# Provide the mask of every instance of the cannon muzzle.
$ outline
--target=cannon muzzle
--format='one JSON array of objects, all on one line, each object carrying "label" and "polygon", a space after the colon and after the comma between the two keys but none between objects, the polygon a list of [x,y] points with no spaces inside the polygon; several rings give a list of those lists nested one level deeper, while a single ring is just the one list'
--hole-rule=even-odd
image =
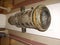
[{"label": "cannon muzzle", "polygon": [[50,24],[51,20],[51,18],[49,10],[46,6],[42,5],[37,6],[36,8],[32,8],[28,10],[24,9],[24,11],[22,8],[22,11],[18,13],[17,13],[13,16],[9,17],[8,22],[10,23],[8,24],[14,25],[18,27],[25,28],[23,29],[28,28],[34,28],[40,31],[46,31],[48,28]]}]

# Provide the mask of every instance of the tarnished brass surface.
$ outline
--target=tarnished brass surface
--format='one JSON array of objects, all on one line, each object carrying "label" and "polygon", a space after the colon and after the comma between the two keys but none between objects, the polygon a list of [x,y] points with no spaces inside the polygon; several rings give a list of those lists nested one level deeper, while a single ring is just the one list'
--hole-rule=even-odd
[{"label": "tarnished brass surface", "polygon": [[15,25],[18,27],[25,28],[34,28],[39,30],[40,31],[46,31],[48,28],[50,24],[51,20],[51,18],[49,10],[46,6],[42,5],[37,6],[36,8],[24,11],[17,13],[13,16],[9,17],[8,22],[10,23],[8,24]]}]

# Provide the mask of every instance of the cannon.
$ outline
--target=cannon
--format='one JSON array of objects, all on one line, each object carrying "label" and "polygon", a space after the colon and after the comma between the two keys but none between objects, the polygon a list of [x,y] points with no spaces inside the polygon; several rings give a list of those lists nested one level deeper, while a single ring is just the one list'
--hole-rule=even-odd
[{"label": "cannon", "polygon": [[21,27],[22,28],[22,32],[26,32],[26,28],[33,28],[43,32],[47,30],[50,24],[51,20],[51,16],[49,10],[46,6],[42,5],[38,5],[37,7],[33,8],[33,7],[30,9],[25,9],[25,7],[22,7],[20,10],[20,12],[15,14],[14,16],[10,16],[8,20],[8,23],[12,25],[14,25],[18,27]]}]

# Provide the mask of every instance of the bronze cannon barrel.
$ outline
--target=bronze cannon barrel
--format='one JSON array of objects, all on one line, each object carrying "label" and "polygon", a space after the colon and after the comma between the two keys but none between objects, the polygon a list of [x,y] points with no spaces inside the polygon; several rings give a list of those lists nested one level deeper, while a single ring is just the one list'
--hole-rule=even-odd
[{"label": "bronze cannon barrel", "polygon": [[51,20],[51,18],[49,10],[46,6],[42,5],[37,6],[36,8],[28,10],[21,12],[17,13],[13,16],[10,16],[8,20],[9,24],[14,25],[18,26],[16,27],[27,28],[34,28],[40,31],[46,31],[48,28],[50,24]]}]

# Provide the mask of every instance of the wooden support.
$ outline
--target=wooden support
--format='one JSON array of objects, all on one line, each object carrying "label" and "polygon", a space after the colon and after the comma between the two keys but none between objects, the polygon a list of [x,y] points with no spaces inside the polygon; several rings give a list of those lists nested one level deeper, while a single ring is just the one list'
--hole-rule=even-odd
[{"label": "wooden support", "polygon": [[24,1],[19,3],[15,5],[14,5],[13,9],[17,8],[28,5],[32,4],[43,1],[45,0],[26,0]]},{"label": "wooden support", "polygon": [[1,37],[0,39],[0,45],[1,45]]}]

